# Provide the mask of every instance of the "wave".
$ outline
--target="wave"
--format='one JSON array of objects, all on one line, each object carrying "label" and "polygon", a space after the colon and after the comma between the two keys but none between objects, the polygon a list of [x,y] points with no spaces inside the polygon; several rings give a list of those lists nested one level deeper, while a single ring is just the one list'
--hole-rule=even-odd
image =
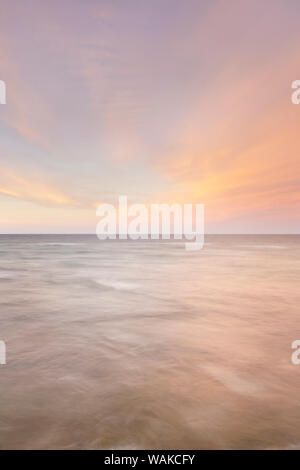
[{"label": "wave", "polygon": [[255,249],[287,249],[287,246],[279,245],[258,245],[254,244],[256,245],[240,245],[238,246],[242,248]]},{"label": "wave", "polygon": [[3,271],[1,272],[0,270],[0,280],[9,280],[14,279],[18,277],[18,274],[17,273],[13,273],[8,271]]},{"label": "wave", "polygon": [[202,368],[227,388],[236,393],[254,395],[263,393],[264,389],[262,385],[247,380],[241,377],[232,370],[228,370],[224,368],[211,365],[207,365]]},{"label": "wave", "polygon": [[138,284],[121,281],[101,280],[96,280],[96,283],[105,287],[114,288],[112,289],[118,290],[122,290],[129,291],[138,289],[140,287]]},{"label": "wave", "polygon": [[83,243],[65,242],[39,242],[34,244],[34,245],[47,246],[67,246],[82,245]]}]

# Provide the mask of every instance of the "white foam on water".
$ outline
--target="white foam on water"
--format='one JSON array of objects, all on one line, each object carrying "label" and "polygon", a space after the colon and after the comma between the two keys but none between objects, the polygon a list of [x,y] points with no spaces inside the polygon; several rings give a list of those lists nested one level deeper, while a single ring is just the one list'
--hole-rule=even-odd
[{"label": "white foam on water", "polygon": [[241,377],[233,371],[219,367],[210,365],[207,365],[202,368],[224,385],[224,386],[232,391],[237,393],[253,395],[260,394],[264,391],[264,387],[259,384],[247,380]]},{"label": "white foam on water", "polygon": [[40,243],[36,243],[33,245],[46,246],[68,246],[83,245],[83,243],[64,242],[63,242],[38,242]]},{"label": "white foam on water", "polygon": [[240,247],[250,249],[285,249],[288,247],[281,245],[237,245]]},{"label": "white foam on water", "polygon": [[285,450],[300,450],[300,443],[296,444],[291,444],[286,447]]},{"label": "white foam on water", "polygon": [[14,272],[14,273],[7,271],[3,271],[1,272],[0,270],[0,279],[13,279],[18,277],[18,274]]},{"label": "white foam on water", "polygon": [[207,250],[201,250],[201,254],[202,252],[204,256],[214,256],[227,257],[227,256],[231,257],[235,256],[236,257],[244,257],[248,255],[244,254],[246,253],[241,251],[228,250],[224,250],[218,249],[220,250],[214,249],[209,249]]},{"label": "white foam on water", "polygon": [[96,280],[96,283],[103,286],[112,288],[118,290],[124,290],[129,291],[138,289],[140,286],[137,284],[121,281],[103,280],[101,279],[99,280],[100,279]]}]

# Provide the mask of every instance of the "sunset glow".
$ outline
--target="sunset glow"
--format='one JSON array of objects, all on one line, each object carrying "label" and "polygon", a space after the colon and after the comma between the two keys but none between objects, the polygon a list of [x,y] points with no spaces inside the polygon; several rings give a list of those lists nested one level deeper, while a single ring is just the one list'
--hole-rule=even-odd
[{"label": "sunset glow", "polygon": [[9,0],[2,0],[0,16],[0,79],[6,82],[8,104],[0,106],[0,185],[1,233],[94,233],[97,221],[95,211],[98,200],[115,204],[120,194],[126,194],[133,203],[167,202],[172,203],[204,203],[206,207],[206,231],[212,233],[300,233],[299,149],[300,107],[291,103],[291,82],[300,78],[299,57],[299,2],[278,0],[240,2],[228,0],[200,1],[153,0],[149,2],[130,1],[130,8],[122,0],[112,1],[74,0],[46,2],[35,0],[18,4],[18,10]]}]

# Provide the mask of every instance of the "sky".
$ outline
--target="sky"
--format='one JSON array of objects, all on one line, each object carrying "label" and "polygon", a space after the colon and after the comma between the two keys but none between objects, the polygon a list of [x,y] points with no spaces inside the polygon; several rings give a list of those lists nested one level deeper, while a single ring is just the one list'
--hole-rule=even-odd
[{"label": "sky", "polygon": [[127,195],[130,203],[205,203],[205,232],[210,233],[300,233],[300,132],[300,105],[293,105],[291,83],[300,78],[300,4],[298,0],[61,0],[0,0],[0,79],[6,82],[6,105],[0,105],[0,233],[94,233],[97,224],[96,207],[101,202],[117,204],[119,195]]}]

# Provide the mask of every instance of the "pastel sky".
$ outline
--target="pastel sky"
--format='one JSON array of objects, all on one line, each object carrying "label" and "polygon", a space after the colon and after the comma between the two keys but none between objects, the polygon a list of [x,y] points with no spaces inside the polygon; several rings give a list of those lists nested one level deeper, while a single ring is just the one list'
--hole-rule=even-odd
[{"label": "pastel sky", "polygon": [[0,107],[0,233],[94,233],[97,220],[95,209],[98,202],[117,203],[118,195],[127,194],[130,202],[205,203],[206,231],[212,233],[300,233],[300,107],[291,103],[291,82],[300,78],[300,0],[0,0],[0,79],[5,81],[7,89],[7,104]]}]

